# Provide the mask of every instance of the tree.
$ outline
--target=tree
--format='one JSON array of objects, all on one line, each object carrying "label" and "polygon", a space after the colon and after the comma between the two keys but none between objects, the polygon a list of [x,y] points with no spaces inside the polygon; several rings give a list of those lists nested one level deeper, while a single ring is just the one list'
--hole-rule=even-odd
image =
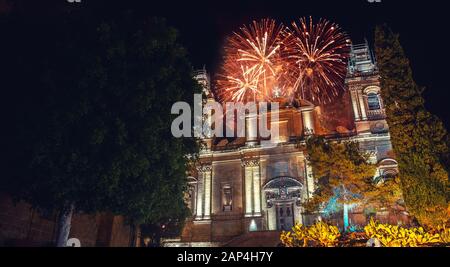
[{"label": "tree", "polygon": [[366,193],[372,189],[373,179],[376,167],[368,161],[370,154],[360,151],[358,143],[354,142],[328,142],[322,137],[316,137],[314,136],[307,139],[306,143],[308,160],[316,179],[316,190],[312,199],[306,204],[305,208],[309,211],[313,211],[318,210],[320,206],[334,199],[343,206],[344,231],[348,228],[349,224],[348,219],[348,209],[350,204],[361,202],[364,198]]},{"label": "tree", "polygon": [[[159,223],[147,224],[142,224],[140,227],[141,240],[143,241],[143,246],[152,247],[157,247],[161,246],[161,238],[175,238],[179,236],[185,224],[185,216],[179,219],[175,218],[161,219]],[[150,242],[145,242],[148,240]]]},{"label": "tree", "polygon": [[8,126],[5,149],[1,152],[8,165],[6,175],[2,175],[2,189],[40,209],[59,211],[59,227],[57,246],[64,246],[70,231],[71,216],[76,212],[89,213],[107,211],[123,215],[135,224],[146,223],[157,223],[168,218],[185,218],[189,213],[182,197],[186,187],[185,174],[188,154],[195,154],[198,148],[195,140],[173,138],[170,131],[172,118],[170,107],[176,101],[192,102],[193,94],[200,91],[200,85],[193,79],[192,68],[185,50],[180,44],[176,30],[166,25],[164,19],[139,16],[131,10],[103,16],[82,13],[46,19],[45,23],[13,17],[4,24],[5,41],[1,48],[3,63],[0,70],[6,75],[0,86],[8,91],[9,96],[3,104],[10,115],[5,121]]},{"label": "tree", "polygon": [[394,205],[399,205],[403,206],[403,198],[401,188],[401,183],[398,175],[393,177],[377,177],[371,185],[372,188],[367,191],[363,203],[365,208],[375,210],[384,208],[390,210],[394,210]]},{"label": "tree", "polygon": [[448,168],[443,163],[448,160],[449,151],[447,146],[448,134],[442,122],[435,116],[431,114],[425,109],[422,95],[423,89],[414,82],[409,62],[400,44],[398,35],[393,33],[387,26],[383,25],[376,28],[375,37],[375,47],[377,60],[381,78],[381,94],[384,100],[393,148],[397,157],[403,194],[408,211],[423,225],[434,226],[447,222],[449,218],[448,200],[449,196],[448,183]]}]

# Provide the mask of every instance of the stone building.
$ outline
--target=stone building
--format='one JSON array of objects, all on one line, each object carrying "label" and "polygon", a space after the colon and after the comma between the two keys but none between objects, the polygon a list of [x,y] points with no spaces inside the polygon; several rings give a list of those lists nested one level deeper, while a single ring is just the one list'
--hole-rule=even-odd
[{"label": "stone building", "polygon": [[[373,177],[397,173],[397,163],[392,157],[390,137],[385,117],[383,102],[380,96],[380,83],[376,64],[367,43],[352,46],[346,82],[348,89],[341,97],[331,104],[323,106],[315,106],[305,100],[295,107],[282,97],[277,100],[280,104],[278,125],[279,129],[279,137],[271,147],[266,143],[275,141],[262,138],[252,138],[248,135],[244,138],[217,138],[204,140],[207,145],[201,152],[198,167],[189,176],[190,191],[188,202],[194,216],[188,220],[180,240],[172,240],[166,245],[197,246],[223,245],[232,240],[251,231],[272,231],[289,229],[296,223],[311,224],[317,217],[305,214],[301,204],[313,195],[314,189],[313,174],[305,156],[304,149],[301,145],[307,136],[313,133],[335,140],[351,140],[358,141],[362,149],[373,152],[372,161],[378,165],[377,173]],[[209,80],[205,72],[199,72],[198,77],[209,94]],[[355,213],[350,218],[355,223],[363,223],[365,217]],[[251,118],[246,118],[246,133],[252,125]]]}]

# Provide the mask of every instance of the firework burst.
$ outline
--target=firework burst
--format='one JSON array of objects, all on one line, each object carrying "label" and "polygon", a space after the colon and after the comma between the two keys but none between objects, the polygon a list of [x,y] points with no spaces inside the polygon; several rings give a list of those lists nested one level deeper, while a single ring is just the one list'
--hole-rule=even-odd
[{"label": "firework burst", "polygon": [[290,94],[298,98],[309,100],[316,103],[330,102],[336,96],[344,89],[344,80],[346,73],[349,54],[350,41],[346,33],[343,32],[338,25],[321,18],[317,24],[313,24],[312,18],[301,18],[298,23],[292,22],[292,29],[287,29],[284,33],[284,43],[283,52],[290,68],[288,76],[293,85]]},{"label": "firework burst", "polygon": [[241,27],[239,32],[234,32],[227,40],[224,59],[217,82],[219,90],[219,95],[222,100],[229,101],[263,101],[271,99],[274,88],[279,87],[278,82],[279,76],[281,75],[284,62],[280,55],[281,46],[280,48],[283,25],[277,25],[275,21],[270,19],[264,19],[260,21],[255,21],[250,25]]},{"label": "firework burst", "polygon": [[303,99],[318,103],[331,102],[344,88],[344,81],[349,53],[350,41],[347,35],[340,29],[338,25],[322,19],[318,23],[314,24],[311,18],[307,19],[303,18],[297,23],[293,21],[291,29],[270,19],[255,21],[250,25],[245,25],[228,37],[225,47],[225,53],[220,71],[216,80],[216,88],[217,94],[222,101],[237,101],[241,102],[258,101],[269,101],[278,96],[286,96],[295,99]]},{"label": "firework burst", "polygon": [[226,76],[224,84],[222,91],[222,96],[231,100],[239,100],[256,101],[260,98],[261,92],[258,88],[260,73],[256,69],[247,67],[242,65],[237,66],[233,66],[236,68],[240,68],[239,72],[234,73],[234,76]]}]

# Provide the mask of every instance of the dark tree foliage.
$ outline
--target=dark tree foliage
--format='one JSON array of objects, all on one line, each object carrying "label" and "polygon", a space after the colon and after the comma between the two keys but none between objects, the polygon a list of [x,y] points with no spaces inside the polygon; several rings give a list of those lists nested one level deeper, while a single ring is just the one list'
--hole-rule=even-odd
[{"label": "dark tree foliage", "polygon": [[178,219],[174,218],[167,218],[164,220],[163,218],[159,223],[147,224],[142,224],[140,227],[140,238],[142,242],[141,246],[150,247],[157,247],[162,246],[161,239],[164,238],[174,238],[179,237],[180,233],[184,226],[185,218]]},{"label": "dark tree foliage", "polygon": [[424,100],[422,96],[423,89],[414,82],[409,62],[400,44],[398,35],[393,33],[386,25],[377,27],[375,34],[375,46],[378,65],[380,70],[382,95],[386,108],[387,118],[394,150],[398,161],[403,195],[409,212],[416,217],[422,225],[435,226],[449,220],[448,200],[449,196],[448,183],[448,166],[445,166],[449,152],[447,144],[448,134],[441,120],[427,111],[424,106]]},{"label": "dark tree foliage", "polygon": [[38,208],[46,210],[58,210],[63,215],[72,211],[89,213],[107,211],[123,215],[134,223],[157,223],[168,218],[184,218],[189,214],[183,199],[186,184],[185,177],[187,160],[186,155],[196,153],[197,147],[195,140],[173,138],[170,131],[173,116],[170,111],[172,104],[177,101],[192,103],[194,93],[202,90],[192,76],[192,68],[185,50],[179,43],[177,31],[167,25],[164,19],[141,16],[131,11],[123,11],[101,16],[80,10],[70,10],[52,18],[38,20],[28,19],[12,14],[1,19],[0,27],[3,37],[0,46],[0,87],[2,92],[3,130],[2,161],[7,164],[1,178],[1,190],[9,193],[17,199],[28,201]]}]

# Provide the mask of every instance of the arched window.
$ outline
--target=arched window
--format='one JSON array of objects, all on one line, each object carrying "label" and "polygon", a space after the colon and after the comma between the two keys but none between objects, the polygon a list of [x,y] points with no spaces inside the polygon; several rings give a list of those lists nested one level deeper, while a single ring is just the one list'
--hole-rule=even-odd
[{"label": "arched window", "polygon": [[376,110],[381,109],[380,100],[378,94],[374,93],[369,93],[367,98],[368,102],[368,106],[369,110]]}]

